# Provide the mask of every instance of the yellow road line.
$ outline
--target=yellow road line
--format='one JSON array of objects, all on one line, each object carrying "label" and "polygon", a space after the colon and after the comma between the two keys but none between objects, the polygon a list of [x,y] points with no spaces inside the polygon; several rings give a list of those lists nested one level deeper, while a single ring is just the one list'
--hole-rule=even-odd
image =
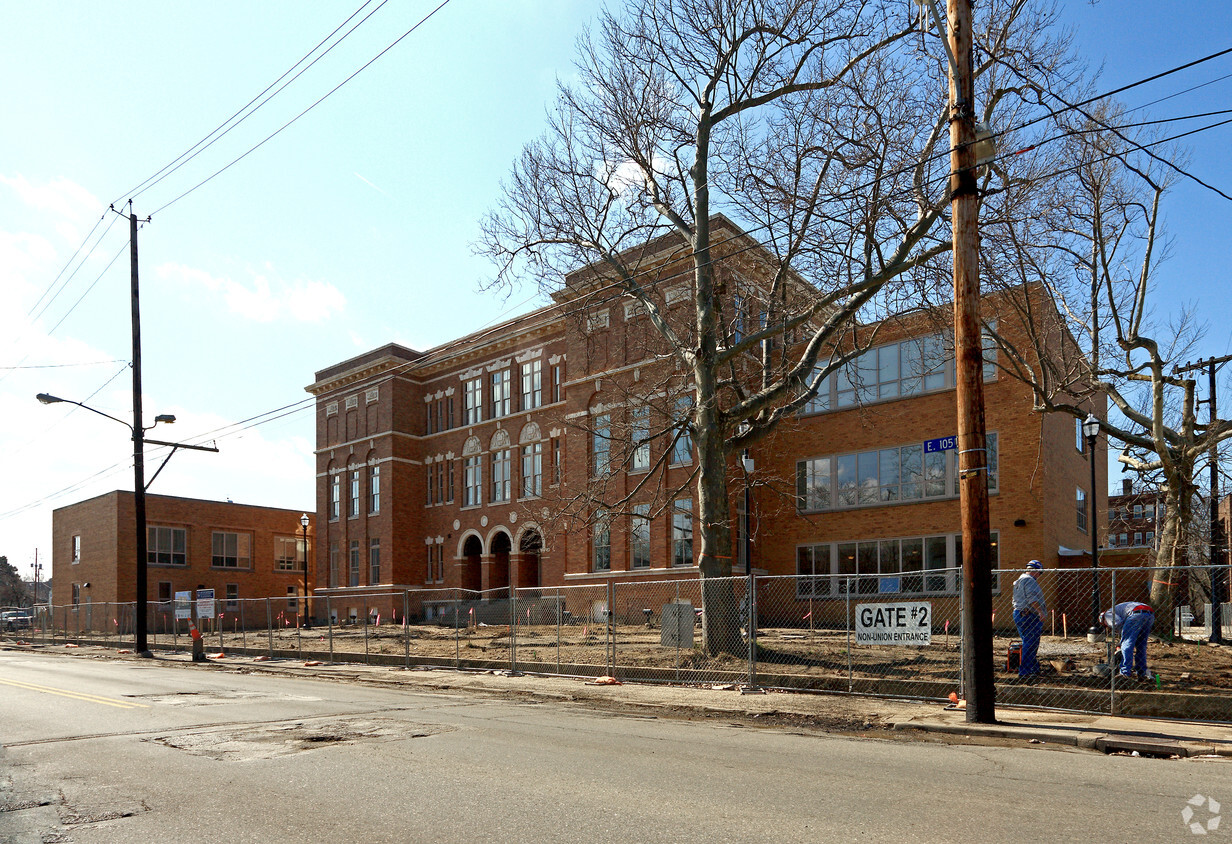
[{"label": "yellow road line", "polygon": [[0,684],[2,684],[33,691],[61,696],[86,702],[94,703],[126,709],[139,708],[148,708],[149,705],[95,695],[88,693],[55,688],[26,682],[0,678]]}]

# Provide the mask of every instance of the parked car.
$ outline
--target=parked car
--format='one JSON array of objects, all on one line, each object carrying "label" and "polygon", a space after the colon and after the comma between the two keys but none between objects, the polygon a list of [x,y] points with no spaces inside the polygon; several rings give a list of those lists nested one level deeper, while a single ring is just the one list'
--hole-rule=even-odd
[{"label": "parked car", "polygon": [[4,611],[0,616],[0,628],[10,632],[22,629],[28,629],[32,627],[32,616],[29,610],[14,610],[10,611]]}]

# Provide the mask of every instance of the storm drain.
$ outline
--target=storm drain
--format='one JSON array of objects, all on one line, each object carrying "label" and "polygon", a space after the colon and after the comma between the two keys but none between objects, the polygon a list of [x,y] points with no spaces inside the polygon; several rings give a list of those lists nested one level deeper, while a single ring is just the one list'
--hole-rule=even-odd
[{"label": "storm drain", "polygon": [[225,761],[243,761],[276,758],[330,746],[424,738],[452,731],[453,727],[377,718],[331,718],[327,720],[284,722],[179,733],[144,739],[192,754]]}]

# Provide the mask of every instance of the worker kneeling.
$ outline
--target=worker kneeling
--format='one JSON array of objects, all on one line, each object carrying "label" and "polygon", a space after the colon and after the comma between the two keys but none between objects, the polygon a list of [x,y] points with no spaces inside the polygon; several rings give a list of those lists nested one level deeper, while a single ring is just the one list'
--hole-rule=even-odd
[{"label": "worker kneeling", "polygon": [[1141,680],[1150,680],[1146,662],[1146,652],[1149,635],[1153,627],[1154,615],[1150,605],[1137,601],[1129,601],[1117,604],[1103,613],[1103,623],[1114,631],[1120,630],[1120,674],[1126,678],[1136,677]]}]

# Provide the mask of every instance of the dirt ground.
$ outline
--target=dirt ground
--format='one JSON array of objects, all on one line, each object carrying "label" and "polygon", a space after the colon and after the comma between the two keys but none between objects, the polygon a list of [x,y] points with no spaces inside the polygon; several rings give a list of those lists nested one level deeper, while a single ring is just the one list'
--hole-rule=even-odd
[{"label": "dirt ground", "polygon": [[[811,678],[885,679],[957,683],[961,666],[958,635],[936,635],[929,646],[850,646],[846,632],[767,628],[757,631],[757,672],[759,677],[785,676],[806,687]],[[405,655],[409,652],[410,660],[509,665],[512,651],[509,626],[480,626],[459,629],[430,625],[361,625],[297,629],[290,627],[272,632],[235,630],[206,632],[206,651],[232,648],[265,649],[271,645],[276,652],[328,653],[331,642],[335,653]],[[664,647],[658,628],[619,624],[609,632],[602,623],[564,625],[558,629],[555,625],[518,626],[514,643],[518,667],[550,672],[558,666],[567,674],[572,666],[607,667],[613,650],[615,666],[689,671],[692,678],[713,673],[716,679],[747,672],[746,654],[709,656],[701,650],[699,630],[692,646]],[[1196,636],[1172,642],[1153,636],[1148,647],[1148,667],[1159,676],[1159,689],[1205,693],[1232,691],[1232,646],[1213,646],[1196,640]],[[1107,687],[1108,681],[1099,664],[1107,661],[1107,645],[1093,645],[1078,637],[1045,636],[1041,642],[1040,657],[1048,686],[1087,688]],[[998,635],[994,640],[998,682],[1015,680],[1017,672],[1005,670],[1005,657],[1012,638]],[[154,644],[170,644],[171,636],[156,630]],[[186,648],[189,639],[181,634],[178,644]]]}]

